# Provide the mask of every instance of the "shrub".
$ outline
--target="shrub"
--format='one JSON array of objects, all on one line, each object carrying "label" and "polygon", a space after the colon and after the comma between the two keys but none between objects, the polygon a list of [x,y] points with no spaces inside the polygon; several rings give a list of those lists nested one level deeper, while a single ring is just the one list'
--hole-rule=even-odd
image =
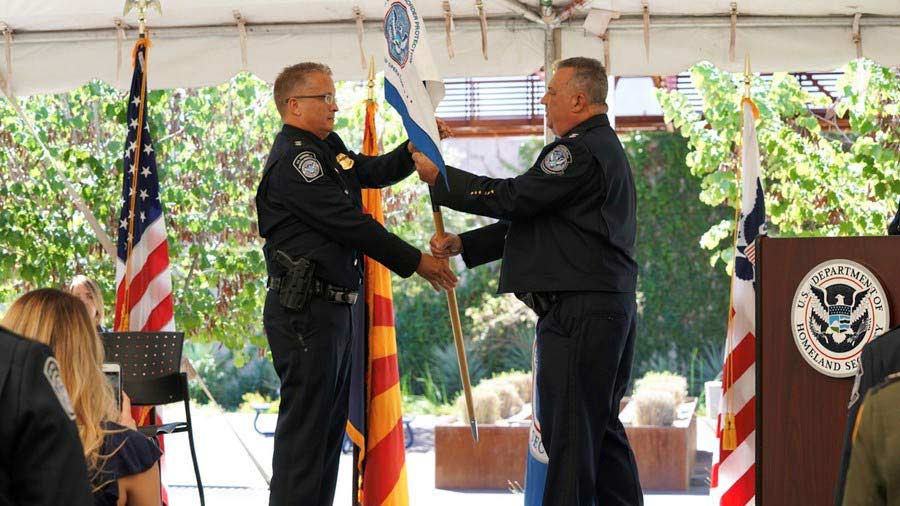
[{"label": "shrub", "polygon": [[635,410],[634,425],[665,426],[671,426],[675,420],[677,404],[671,392],[656,390],[644,390],[634,395]]},{"label": "shrub", "polygon": [[[480,424],[492,424],[500,419],[500,400],[497,394],[494,390],[485,388],[475,388],[472,392],[475,415],[476,421]],[[457,411],[461,420],[465,423],[469,421],[466,407],[465,396],[461,393],[456,401]]]},{"label": "shrub", "polygon": [[496,378],[485,380],[480,383],[476,389],[484,389],[492,391],[496,394],[500,402],[500,417],[505,419],[521,411],[523,403],[513,383],[503,378]]},{"label": "shrub", "polygon": [[641,393],[649,391],[657,391],[666,392],[670,394],[676,406],[684,402],[687,396],[687,380],[682,376],[666,371],[664,372],[649,372],[642,378],[636,381],[634,392],[635,397],[639,396]]},{"label": "shrub", "polygon": [[512,384],[515,388],[519,397],[523,403],[528,403],[532,402],[532,377],[531,373],[520,371],[506,371],[494,376],[494,379],[507,381]]}]

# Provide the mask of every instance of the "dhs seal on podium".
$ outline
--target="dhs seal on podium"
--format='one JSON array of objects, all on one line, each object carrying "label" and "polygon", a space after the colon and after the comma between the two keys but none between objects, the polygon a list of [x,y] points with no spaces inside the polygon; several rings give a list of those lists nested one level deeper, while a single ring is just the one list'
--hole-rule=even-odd
[{"label": "dhs seal on podium", "polygon": [[858,367],[860,354],[865,344],[884,332],[889,326],[889,310],[884,290],[875,275],[863,266],[850,260],[837,259],[824,262],[813,268],[803,279],[795,292],[792,309],[792,331],[798,349],[808,363],[820,373],[834,377],[846,377],[854,375]]}]

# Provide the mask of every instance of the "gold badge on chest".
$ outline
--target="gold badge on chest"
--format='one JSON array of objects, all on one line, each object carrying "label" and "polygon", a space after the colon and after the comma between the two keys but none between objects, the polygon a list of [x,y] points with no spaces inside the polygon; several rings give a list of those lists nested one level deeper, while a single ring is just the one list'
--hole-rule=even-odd
[{"label": "gold badge on chest", "polygon": [[343,170],[348,170],[352,168],[354,164],[354,160],[345,154],[342,153],[337,155],[336,160],[340,165]]}]

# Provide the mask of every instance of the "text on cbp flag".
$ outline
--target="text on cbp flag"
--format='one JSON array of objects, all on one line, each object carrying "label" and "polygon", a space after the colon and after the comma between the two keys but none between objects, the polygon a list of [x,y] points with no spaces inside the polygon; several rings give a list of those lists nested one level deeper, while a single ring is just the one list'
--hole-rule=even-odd
[{"label": "text on cbp flag", "polygon": [[383,26],[385,42],[384,68],[385,76],[385,98],[400,114],[407,134],[412,144],[437,165],[446,182],[445,166],[440,149],[440,138],[435,119],[434,111],[444,96],[444,86],[438,75],[427,40],[424,20],[419,14],[412,0],[386,0]]}]

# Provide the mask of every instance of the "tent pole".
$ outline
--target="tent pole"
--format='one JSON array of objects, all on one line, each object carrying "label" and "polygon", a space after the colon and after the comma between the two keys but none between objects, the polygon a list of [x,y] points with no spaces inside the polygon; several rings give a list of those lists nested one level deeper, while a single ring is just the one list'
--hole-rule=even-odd
[{"label": "tent pole", "polygon": [[[557,28],[547,28],[544,34],[544,65],[545,87],[548,85],[555,71],[554,64],[561,56],[561,29]],[[548,126],[545,112],[544,125],[544,131],[545,143],[551,143],[555,136]]]}]

